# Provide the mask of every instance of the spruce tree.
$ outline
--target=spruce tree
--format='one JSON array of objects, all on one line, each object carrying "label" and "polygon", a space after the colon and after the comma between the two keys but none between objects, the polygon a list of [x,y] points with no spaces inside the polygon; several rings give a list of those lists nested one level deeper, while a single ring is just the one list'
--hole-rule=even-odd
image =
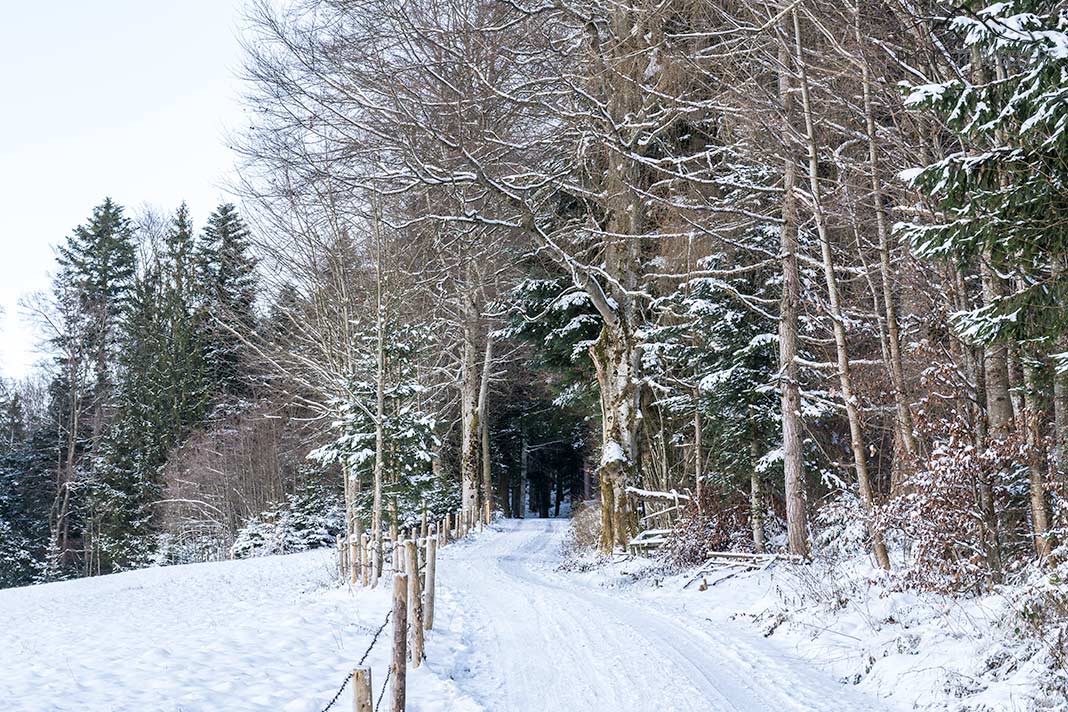
[{"label": "spruce tree", "polygon": [[0,588],[26,584],[55,577],[56,572],[48,573],[49,549],[52,544],[49,525],[49,513],[55,497],[54,468],[58,454],[56,429],[40,427],[0,455]]},{"label": "spruce tree", "polygon": [[206,368],[217,396],[243,397],[248,394],[248,383],[244,376],[240,339],[235,333],[247,335],[255,328],[254,306],[257,286],[255,270],[256,263],[250,252],[249,231],[234,205],[229,203],[219,206],[211,215],[203,230],[197,251],[197,263],[204,317],[204,339]]},{"label": "spruce tree", "polygon": [[118,399],[119,413],[102,448],[101,473],[96,489],[100,556],[102,571],[146,564],[154,553],[156,528],[153,505],[163,493],[160,471],[172,449],[203,419],[206,405],[207,377],[204,365],[201,326],[196,304],[195,245],[189,212],[183,203],[177,211],[164,239],[143,267],[132,292],[128,317],[124,325],[124,350],[121,362],[123,379]]},{"label": "spruce tree", "polygon": [[60,450],[54,459],[55,505],[47,519],[54,539],[49,547],[46,576],[53,576],[78,564],[88,546],[84,529],[90,504],[85,496],[91,489],[95,474],[95,454],[113,411],[117,356],[120,350],[120,331],[136,269],[136,254],[133,229],[122,207],[107,197],[92,213],[86,224],[77,227],[58,250],[58,269],[52,285],[51,346],[56,350],[56,369],[50,389],[50,407]]},{"label": "spruce tree", "polygon": [[109,197],[94,209],[86,224],[76,228],[65,244],[59,248],[59,272],[57,276],[57,301],[65,299],[70,302],[63,311],[65,316],[74,323],[66,325],[64,332],[78,334],[85,340],[84,351],[91,366],[87,369],[91,374],[90,390],[93,440],[98,440],[103,430],[107,406],[113,385],[113,367],[118,346],[119,328],[137,265],[133,229],[122,208]]}]

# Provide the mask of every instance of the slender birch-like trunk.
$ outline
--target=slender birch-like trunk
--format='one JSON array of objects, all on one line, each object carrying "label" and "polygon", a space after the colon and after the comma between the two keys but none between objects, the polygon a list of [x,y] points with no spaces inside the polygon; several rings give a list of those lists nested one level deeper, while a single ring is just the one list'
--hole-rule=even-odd
[{"label": "slender birch-like trunk", "polygon": [[[1056,368],[1053,377],[1053,404],[1054,412],[1056,480],[1062,497],[1068,496],[1068,370],[1061,371]],[[1055,283],[1068,279],[1068,254],[1062,253],[1055,256],[1053,262],[1053,275]],[[1057,351],[1068,355],[1068,332],[1064,332],[1057,340]]]},{"label": "slender birch-like trunk", "polygon": [[755,422],[755,410],[751,405],[749,422],[751,466],[750,477],[750,508],[751,526],[754,548],[757,553],[766,553],[766,541],[764,529],[764,505],[763,482],[757,467],[760,457],[760,443],[758,437],[758,432]]},{"label": "slender birch-like trunk", "polygon": [[[870,69],[866,58],[862,55],[859,61],[861,72],[865,127],[868,148],[871,188],[875,215],[879,254],[880,277],[884,316],[886,324],[889,362],[888,369],[893,387],[898,434],[905,453],[910,459],[915,457],[917,450],[912,415],[906,392],[901,345],[900,327],[891,282],[892,272],[890,255],[889,232],[881,175],[871,84]],[[859,11],[856,16],[855,33],[858,44],[862,46]]]},{"label": "slender birch-like trunk", "polygon": [[478,312],[474,297],[474,282],[473,269],[469,262],[465,269],[466,276],[462,300],[463,342],[461,346],[461,374],[460,391],[461,425],[461,507],[465,518],[471,518],[478,515],[478,495],[481,476],[478,465],[480,446],[479,433],[479,375],[477,365],[476,347]]},{"label": "slender birch-like trunk", "polygon": [[[825,215],[822,204],[818,172],[818,155],[806,64],[804,59],[800,23],[796,11],[792,11],[796,58],[800,76],[800,87],[808,153],[808,178],[816,227],[821,247],[822,262],[834,337],[840,386],[849,424],[851,446],[862,506],[870,514],[874,508],[874,494],[869,475],[861,420],[853,390],[849,355],[835,267]],[[873,553],[879,566],[889,570],[890,562],[884,539],[872,528],[871,533]]]},{"label": "slender birch-like trunk", "polygon": [[1027,440],[1030,449],[1029,476],[1029,495],[1035,552],[1040,557],[1048,557],[1052,551],[1049,510],[1046,499],[1046,471],[1047,455],[1042,439],[1040,429],[1041,416],[1037,402],[1037,379],[1034,365],[1025,358],[1022,363],[1024,382],[1023,396],[1024,404],[1024,412]]},{"label": "slender birch-like trunk", "polygon": [[372,512],[373,561],[372,586],[377,584],[378,577],[381,576],[384,557],[382,535],[382,495],[384,471],[385,445],[384,431],[385,415],[385,385],[386,373],[384,279],[381,236],[376,207],[374,211],[374,226],[376,245],[376,398],[375,425],[375,458],[373,475]]},{"label": "slender birch-like trunk", "polygon": [[695,465],[695,493],[697,508],[699,513],[703,511],[703,486],[702,479],[704,460],[704,455],[702,441],[702,421],[699,406],[696,406],[694,414],[694,443]]},{"label": "slender birch-like trunk", "polygon": [[[983,366],[986,401],[987,436],[995,441],[1008,437],[1014,419],[1009,389],[1007,349],[1003,344],[988,344],[984,350]],[[980,508],[987,558],[995,581],[1000,580],[1001,564],[1000,533],[992,480],[982,477],[978,483]],[[992,268],[993,259],[992,250],[986,249],[984,253],[980,269],[984,304],[991,305],[1004,293],[1000,278]]]}]

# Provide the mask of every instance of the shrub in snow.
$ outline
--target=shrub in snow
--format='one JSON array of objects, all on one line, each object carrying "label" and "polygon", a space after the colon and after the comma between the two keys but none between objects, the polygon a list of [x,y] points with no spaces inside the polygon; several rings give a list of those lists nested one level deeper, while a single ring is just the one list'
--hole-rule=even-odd
[{"label": "shrub in snow", "polygon": [[749,503],[740,497],[730,498],[718,495],[705,497],[699,512],[696,502],[690,501],[675,524],[662,551],[665,558],[675,566],[691,566],[705,562],[709,551],[751,551],[753,547],[749,524]]},{"label": "shrub in snow", "polygon": [[0,588],[23,585],[32,580],[37,567],[35,558],[31,552],[29,543],[14,530],[2,516],[0,516]]},{"label": "shrub in snow", "polygon": [[320,485],[306,487],[296,494],[291,495],[282,503],[250,519],[239,531],[232,548],[234,558],[243,558],[291,553],[331,545],[336,541],[336,536],[344,530],[344,509],[339,495]]},{"label": "shrub in snow", "polygon": [[170,565],[196,563],[214,561],[227,558],[228,550],[225,542],[228,538],[224,532],[213,527],[211,531],[168,533],[164,533],[157,538],[156,550],[150,562],[154,565]]},{"label": "shrub in snow", "polygon": [[1021,574],[1018,583],[999,589],[1005,597],[1010,613],[1001,622],[1001,626],[1026,647],[1026,651],[1018,649],[1013,656],[1015,665],[1028,663],[1039,671],[1040,690],[1050,704],[1046,707],[1041,699],[1036,704],[1036,709],[1058,709],[1054,703],[1063,704],[1068,698],[1068,544],[1055,551],[1053,559],[1058,563],[1047,568],[1032,565]]},{"label": "shrub in snow", "polygon": [[[1021,433],[1015,433],[999,441],[992,441],[982,448],[976,447],[970,424],[954,413],[934,421],[923,422],[923,428],[932,431],[933,447],[926,461],[907,477],[903,493],[879,509],[877,525],[887,533],[901,532],[910,543],[907,567],[898,574],[905,585],[941,592],[977,592],[985,589],[1013,564],[1031,559],[1031,548],[1026,534],[1015,536],[1017,546],[1013,547],[1007,525],[1002,526],[1000,545],[996,549],[992,539],[999,533],[990,531],[986,511],[992,507],[1001,512],[1012,511],[1008,500],[1021,499],[1026,489],[1026,464],[1032,455]],[[985,488],[994,502],[984,502]]]},{"label": "shrub in snow", "polygon": [[597,549],[601,535],[601,508],[599,502],[591,500],[587,502],[577,502],[572,505],[572,516],[566,546],[568,553],[578,553]]},{"label": "shrub in snow", "polygon": [[870,538],[866,524],[868,519],[856,494],[849,491],[842,491],[823,503],[819,508],[815,517],[818,526],[813,541],[813,556],[818,559],[833,561],[839,561],[855,556],[857,551],[870,551]]}]

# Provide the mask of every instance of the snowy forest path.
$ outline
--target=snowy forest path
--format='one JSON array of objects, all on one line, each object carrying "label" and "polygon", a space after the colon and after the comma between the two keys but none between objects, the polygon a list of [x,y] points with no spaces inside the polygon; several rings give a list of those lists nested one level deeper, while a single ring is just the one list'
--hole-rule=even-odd
[{"label": "snowy forest path", "polygon": [[727,628],[662,610],[618,591],[599,590],[556,568],[560,562],[567,520],[505,520],[487,535],[451,548],[441,588],[454,602],[442,623],[462,638],[468,654],[459,656],[450,675],[461,690],[488,708],[535,712],[565,710],[627,712],[801,710],[807,711],[862,712],[887,709],[879,702],[845,686],[741,624]]}]

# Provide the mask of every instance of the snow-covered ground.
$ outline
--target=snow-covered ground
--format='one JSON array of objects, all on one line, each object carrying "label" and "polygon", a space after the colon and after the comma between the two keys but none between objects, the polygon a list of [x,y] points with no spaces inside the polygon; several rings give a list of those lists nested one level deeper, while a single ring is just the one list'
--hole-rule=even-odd
[{"label": "snow-covered ground", "polygon": [[[831,563],[819,559],[811,565],[798,566],[782,563],[765,571],[734,574],[726,570],[703,576],[708,590],[687,583],[694,581],[695,571],[667,574],[662,564],[645,558],[599,562],[589,554],[572,556],[567,566],[578,571],[571,576],[646,606],[662,607],[687,620],[704,622],[724,631],[731,625],[743,624],[749,633],[762,634],[783,658],[801,660],[824,671],[854,690],[882,700],[883,708],[951,712],[1068,712],[1068,701],[1062,693],[1068,674],[1056,662],[1068,654],[1054,624],[1043,630],[1027,620],[1034,584],[1005,585],[981,597],[952,596],[896,589],[864,558]],[[1060,588],[1056,572],[1037,579],[1051,578],[1050,588]],[[1054,605],[1047,604],[1051,616],[1062,615]]]},{"label": "snow-covered ground", "polygon": [[[503,521],[491,531],[445,548],[439,563],[440,581],[435,630],[428,637],[425,666],[409,672],[409,710],[609,711],[824,710],[839,712],[893,709],[851,686],[843,685],[749,623],[695,614],[674,587],[658,596],[602,588],[603,579],[558,571],[566,520]],[[13,710],[234,710],[318,711],[324,707],[349,670],[359,661],[385,617],[388,605],[386,586],[374,592],[338,586],[331,551],[317,551],[299,555],[152,569],[91,579],[0,591],[0,707]],[[386,678],[389,628],[368,656],[377,693]],[[348,691],[335,709],[351,709]]]},{"label": "snow-covered ground", "polygon": [[[337,585],[332,551],[321,550],[296,555],[149,569],[96,578],[0,591],[0,709],[16,711],[127,711],[272,710],[302,712],[322,709],[364,652],[387,615],[388,603],[386,592],[349,591]],[[475,710],[446,678],[423,669],[410,672],[411,710]],[[387,669],[389,628],[367,658],[380,685]],[[441,640],[431,642],[429,655],[436,656]],[[337,709],[351,709],[350,697],[344,697]]]}]

